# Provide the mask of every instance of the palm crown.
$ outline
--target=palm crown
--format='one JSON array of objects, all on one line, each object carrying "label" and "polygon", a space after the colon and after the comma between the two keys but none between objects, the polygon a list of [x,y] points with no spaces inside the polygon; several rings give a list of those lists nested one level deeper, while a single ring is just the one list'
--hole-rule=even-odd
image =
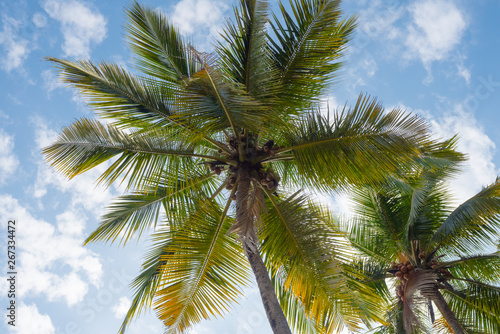
[{"label": "palm crown", "polygon": [[[418,172],[405,182],[396,182],[383,189],[366,189],[358,192],[355,198],[357,216],[356,223],[350,227],[350,238],[353,244],[360,252],[365,268],[371,275],[371,280],[383,297],[393,304],[389,313],[390,325],[381,327],[376,333],[414,333],[427,332],[426,328],[431,322],[438,332],[469,333],[500,333],[500,289],[497,285],[500,279],[500,254],[494,251],[499,236],[500,182],[496,181],[454,209],[450,202],[450,197],[446,189],[445,182],[450,175],[450,169]],[[389,294],[387,278],[394,278],[396,296]],[[436,321],[433,311],[434,304],[443,316]],[[429,310],[430,321],[424,319],[422,305]]]},{"label": "palm crown", "polygon": [[108,167],[98,180],[102,183],[125,182],[129,192],[110,205],[100,225],[88,238],[87,242],[119,240],[123,244],[147,230],[151,230],[153,245],[144,262],[142,271],[133,283],[135,296],[122,328],[145,307],[153,306],[170,331],[179,332],[204,318],[223,313],[241,293],[241,289],[248,281],[248,259],[257,280],[268,317],[275,333],[290,333],[276,296],[276,292],[290,324],[298,328],[314,326],[330,331],[345,326],[356,330],[359,316],[364,312],[373,313],[367,305],[369,299],[353,292],[356,283],[342,275],[339,253],[331,250],[342,247],[328,211],[310,200],[306,193],[289,190],[302,187],[327,191],[359,184],[384,182],[388,175],[403,174],[420,165],[440,165],[457,156],[448,144],[429,141],[426,123],[420,118],[397,110],[387,112],[374,100],[361,95],[354,108],[347,108],[330,119],[318,112],[319,100],[341,64],[339,60],[355,26],[354,18],[341,19],[340,1],[318,0],[290,1],[291,13],[280,3],[278,12],[270,15],[267,1],[241,0],[233,21],[228,21],[213,54],[200,53],[185,42],[165,16],[135,3],[128,10],[127,38],[141,74],[132,74],[116,64],[50,59],[59,68],[63,80],[77,88],[107,123],[84,118],[65,128],[57,141],[43,151],[53,167],[71,178],[107,161]]}]

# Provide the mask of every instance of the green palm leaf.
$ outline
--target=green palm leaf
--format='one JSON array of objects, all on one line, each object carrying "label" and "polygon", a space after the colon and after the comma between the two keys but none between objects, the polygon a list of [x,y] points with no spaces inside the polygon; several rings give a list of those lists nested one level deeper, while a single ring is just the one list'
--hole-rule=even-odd
[{"label": "green palm leaf", "polygon": [[129,21],[125,28],[128,33],[127,37],[131,49],[134,54],[139,69],[146,74],[157,78],[163,80],[175,83],[181,83],[199,70],[201,66],[197,60],[195,55],[188,46],[188,44],[164,15],[134,2],[127,11],[127,16]]},{"label": "green palm leaf", "polygon": [[499,236],[500,226],[500,180],[493,183],[465,202],[453,211],[436,232],[431,240],[434,245],[445,245],[449,246],[453,245],[457,250],[467,253],[473,253],[483,249],[489,245],[495,246]]},{"label": "green palm leaf", "polygon": [[472,280],[467,280],[464,288],[456,290],[447,290],[443,293],[448,299],[450,307],[467,330],[467,333],[495,333],[500,332],[500,288]]},{"label": "green palm leaf", "polygon": [[124,334],[131,320],[140,314],[143,309],[152,307],[154,297],[159,288],[164,272],[168,268],[168,264],[161,259],[170,253],[169,247],[172,243],[172,232],[164,232],[160,233],[156,233],[154,237],[155,241],[151,249],[146,255],[142,267],[142,271],[134,280],[130,286],[135,290],[133,299],[130,307],[120,328],[120,334]]},{"label": "green palm leaf", "polygon": [[101,117],[114,120],[121,127],[144,127],[153,125],[164,126],[173,123],[169,118],[172,112],[171,102],[175,93],[169,86],[133,76],[117,65],[106,63],[96,65],[88,61],[71,62],[50,57],[49,60],[55,63],[60,72],[63,81],[76,87],[87,100],[90,106],[100,113]]},{"label": "green palm leaf", "polygon": [[276,160],[282,155],[291,153],[299,175],[304,179],[303,183],[326,191],[354,184],[365,184],[373,182],[382,182],[389,176],[402,172],[421,163],[414,160],[420,153],[420,148],[414,144],[427,142],[427,124],[419,117],[406,114],[399,110],[394,110],[387,113],[375,100],[371,100],[367,97],[360,96],[356,105],[352,110],[335,115],[333,122],[319,114],[312,114],[302,119],[280,133],[284,139],[284,148],[277,150]]},{"label": "green palm leaf", "polygon": [[195,74],[188,83],[187,88],[177,101],[175,106],[177,111],[173,116],[176,121],[190,128],[195,128],[204,133],[210,134],[222,131],[230,128],[233,134],[238,134],[241,128],[247,129],[259,134],[260,127],[263,123],[264,119],[272,117],[268,107],[264,106],[246,93],[243,86],[239,84],[224,81],[221,73],[219,72],[207,62],[203,60],[204,68]]},{"label": "green palm leaf", "polygon": [[71,178],[115,157],[116,158],[103,174],[99,177],[99,182],[110,184],[120,177],[128,177],[129,186],[134,185],[140,188],[145,181],[151,179],[155,175],[161,175],[165,173],[174,179],[178,180],[179,171],[198,168],[196,163],[200,159],[222,159],[203,154],[197,154],[192,147],[177,141],[169,141],[168,132],[159,130],[137,135],[131,135],[118,129],[112,125],[105,125],[93,120],[82,119],[63,129],[62,133],[55,143],[44,149],[44,153],[48,162],[66,176]]},{"label": "green palm leaf", "polygon": [[220,58],[219,61],[222,66],[231,80],[244,85],[249,95],[256,98],[260,101],[266,100],[266,104],[269,104],[269,99],[271,99],[276,85],[273,74],[269,49],[268,44],[268,38],[266,32],[266,24],[268,21],[268,9],[269,5],[268,1],[256,0],[240,0],[239,7],[235,7],[235,22],[228,21],[224,32],[221,36],[224,41],[217,44],[216,50]]},{"label": "green palm leaf", "polygon": [[[307,318],[313,319],[330,331],[340,329],[346,326],[351,329],[358,329],[358,320],[365,310],[369,312],[371,306],[369,297],[363,298],[354,287],[355,282],[343,274],[344,266],[342,262],[347,260],[349,252],[342,240],[342,235],[328,224],[332,217],[324,213],[320,208],[309,202],[305,196],[297,193],[279,202],[265,189],[269,199],[267,212],[263,217],[263,230],[261,234],[264,241],[262,248],[267,266],[273,275],[283,275],[281,279],[284,285],[281,304],[286,314],[292,315],[292,309],[303,307]],[[292,317],[288,319],[298,327],[306,325],[305,319],[296,319]],[[297,306],[297,302],[292,298],[300,298],[301,307]],[[374,312],[377,308],[371,308]]]},{"label": "green palm leaf", "polygon": [[[442,263],[441,267],[449,268],[454,277],[472,279],[480,277],[482,282],[493,284],[495,284],[500,281],[500,252],[489,254],[481,254],[465,256],[458,259],[448,259]],[[441,251],[446,252],[446,247]]]},{"label": "green palm leaf", "polygon": [[161,283],[155,297],[154,306],[159,317],[172,333],[179,333],[201,320],[216,315],[222,315],[241,294],[240,288],[248,283],[248,266],[244,258],[241,248],[233,237],[226,233],[233,221],[226,216],[231,200],[229,199],[223,212],[212,200],[200,200],[199,207],[190,217],[190,221],[185,224],[175,235],[172,239],[172,245],[166,248],[161,260],[168,262],[168,271],[164,271]]},{"label": "green palm leaf", "polygon": [[145,229],[150,228],[156,228],[162,207],[165,208],[167,218],[170,222],[170,227],[174,224],[178,224],[182,217],[186,215],[195,204],[192,198],[214,191],[215,182],[213,173],[196,175],[194,172],[192,176],[186,179],[182,178],[171,184],[166,184],[160,181],[158,185],[154,184],[148,189],[141,192],[119,197],[115,202],[108,206],[107,213],[102,217],[100,226],[86,239],[85,243],[101,241],[105,242],[113,241],[117,238],[121,237],[120,243],[124,244],[135,235],[139,238]]},{"label": "green palm leaf", "polygon": [[341,67],[339,60],[352,33],[355,26],[355,17],[341,20],[340,1],[332,0],[297,0],[290,1],[291,15],[281,1],[279,5],[281,15],[274,14],[271,24],[273,34],[276,38],[270,38],[275,67],[279,69],[281,89],[278,96],[280,100],[285,101],[284,108],[292,107],[291,112],[301,112],[313,103],[318,96],[322,94],[335,73]]}]

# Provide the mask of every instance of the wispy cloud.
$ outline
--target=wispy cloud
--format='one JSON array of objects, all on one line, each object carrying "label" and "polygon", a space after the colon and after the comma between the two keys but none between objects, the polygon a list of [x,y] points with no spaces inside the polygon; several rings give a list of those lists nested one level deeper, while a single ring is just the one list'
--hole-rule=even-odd
[{"label": "wispy cloud", "polygon": [[4,130],[0,129],[0,181],[0,185],[4,184],[14,173],[17,169],[19,165],[19,160],[14,152],[14,136],[7,134]]},{"label": "wispy cloud", "polygon": [[0,33],[0,45],[4,51],[0,53],[0,67],[9,72],[15,69],[21,69],[24,62],[34,47],[30,41],[19,34],[19,31],[23,25],[22,21],[6,16],[2,16],[3,29]]},{"label": "wispy cloud", "polygon": [[102,14],[96,9],[91,9],[88,4],[74,0],[67,1],[59,0],[46,0],[43,4],[44,9],[51,18],[59,21],[61,25],[61,29],[64,39],[62,46],[64,56],[72,57],[89,58],[91,51],[91,45],[101,43],[106,36],[106,20]]}]

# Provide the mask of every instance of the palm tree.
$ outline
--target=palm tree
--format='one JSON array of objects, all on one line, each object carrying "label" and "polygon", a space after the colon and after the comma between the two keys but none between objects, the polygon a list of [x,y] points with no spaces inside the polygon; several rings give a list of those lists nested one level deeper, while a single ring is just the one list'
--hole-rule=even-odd
[{"label": "palm tree", "polygon": [[[351,242],[358,249],[360,256],[359,267],[371,276],[369,280],[384,299],[391,304],[388,324],[377,329],[377,333],[427,333],[430,322],[439,333],[500,333],[500,253],[497,248],[500,231],[500,179],[496,181],[454,209],[445,182],[453,170],[443,169],[417,173],[405,182],[394,182],[384,188],[359,190],[355,196],[356,210],[355,223],[349,225]],[[435,320],[434,305],[439,311],[443,318]],[[389,293],[388,286],[392,282],[395,286],[395,295]],[[430,321],[425,319],[424,309],[428,310]]]},{"label": "palm tree", "polygon": [[[203,319],[223,314],[241,294],[241,289],[248,281],[248,262],[256,279],[270,324],[275,333],[291,333],[275,291],[294,302],[281,304],[293,328],[307,325],[311,318],[332,330],[345,325],[354,329],[363,310],[371,311],[362,295],[348,293],[356,283],[342,276],[333,247],[341,248],[338,231],[331,225],[328,211],[311,201],[305,193],[290,190],[303,187],[328,191],[368,182],[381,182],[389,175],[406,173],[417,165],[443,163],[446,159],[438,154],[428,136],[427,124],[420,118],[397,110],[387,112],[374,100],[361,95],[355,106],[330,119],[318,111],[320,100],[341,64],[339,60],[355,26],[355,18],[342,18],[339,1],[324,0],[290,1],[291,13],[280,3],[279,12],[270,15],[267,1],[241,0],[235,11],[234,21],[228,21],[213,54],[201,53],[189,45],[164,15],[135,3],[128,10],[127,37],[140,74],[133,74],[113,63],[52,59],[64,81],[78,89],[106,122],[82,119],[63,129],[57,141],[43,151],[48,162],[69,179],[105,162],[108,167],[98,180],[101,184],[126,183],[128,193],[111,204],[100,225],[85,242],[128,241],[150,230],[153,244],[133,285],[136,294],[121,329],[123,333],[130,320],[146,307],[154,307],[159,317],[171,332],[180,332]],[[300,309],[301,316],[294,315],[293,308]]]}]

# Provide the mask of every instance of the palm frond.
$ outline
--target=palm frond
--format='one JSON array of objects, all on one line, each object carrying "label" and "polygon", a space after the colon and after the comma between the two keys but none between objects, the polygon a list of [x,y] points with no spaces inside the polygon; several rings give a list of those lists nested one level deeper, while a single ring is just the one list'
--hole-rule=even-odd
[{"label": "palm frond", "polygon": [[451,290],[444,290],[443,293],[448,300],[450,308],[466,329],[468,333],[495,333],[500,332],[500,287],[494,286],[471,280],[467,280],[461,282],[466,284],[463,289]]},{"label": "palm frond", "polygon": [[500,234],[500,181],[498,180],[486,187],[477,194],[462,204],[453,211],[443,223],[434,235],[429,246],[441,245],[452,246],[456,249],[466,254],[474,253],[488,246],[495,246]]},{"label": "palm frond", "polygon": [[241,248],[233,237],[227,234],[232,221],[226,216],[231,202],[229,198],[223,211],[212,200],[200,201],[198,209],[190,216],[190,221],[184,224],[172,239],[172,245],[168,247],[166,254],[160,260],[168,262],[168,271],[164,271],[161,282],[155,297],[154,307],[158,316],[164,323],[170,333],[180,333],[201,320],[224,314],[242,293],[241,288],[248,283],[248,266],[243,255]]},{"label": "palm frond", "polygon": [[152,307],[154,297],[162,280],[163,273],[168,267],[168,263],[161,259],[172,251],[168,248],[172,245],[173,230],[169,230],[154,234],[154,244],[146,255],[142,265],[142,270],[138,276],[132,281],[131,286],[134,290],[134,296],[130,307],[122,323],[119,334],[125,334],[127,328],[129,324],[135,317],[139,316],[144,309]]},{"label": "palm frond", "polygon": [[167,126],[173,122],[169,119],[172,112],[171,102],[174,94],[173,90],[167,85],[157,83],[152,80],[141,79],[130,74],[118,65],[110,63],[103,63],[96,65],[88,61],[80,61],[74,62],[51,57],[47,59],[54,62],[59,70],[63,81],[76,87],[87,100],[88,104],[98,112],[101,117],[114,120],[119,127],[145,127],[154,125],[159,126]]},{"label": "palm frond", "polygon": [[238,134],[240,129],[248,129],[255,133],[259,133],[260,127],[265,119],[272,116],[268,107],[264,106],[246,93],[242,85],[235,83],[225,82],[220,72],[207,61],[204,65],[203,69],[198,72],[190,79],[186,88],[182,93],[176,103],[176,110],[179,110],[172,116],[175,120],[189,128],[195,128],[206,134],[211,134],[225,130],[230,129],[234,134]]},{"label": "palm frond", "polygon": [[290,290],[285,288],[283,277],[278,274],[272,277],[276,293],[278,299],[292,331],[292,333],[311,334],[322,333],[326,333],[326,329],[322,325],[322,323],[317,321],[306,313],[305,307],[301,301],[301,298],[293,294]]},{"label": "palm frond", "polygon": [[[367,188],[355,190],[353,194],[353,200],[356,205],[355,209],[356,215],[352,222],[349,229],[351,242],[362,252],[371,257],[382,259],[382,263],[386,263],[396,260],[398,254],[405,251],[409,246],[405,234],[406,233],[409,210],[407,205],[409,197],[395,191],[381,193]],[[406,189],[397,189],[404,191]]]},{"label": "palm frond", "polygon": [[176,179],[181,170],[197,169],[197,163],[203,159],[222,159],[203,154],[197,154],[192,146],[176,141],[170,141],[167,132],[161,130],[153,131],[134,136],[119,130],[113,125],[105,125],[96,120],[82,119],[63,129],[61,134],[55,142],[43,150],[47,161],[57,170],[67,177],[71,178],[113,158],[116,158],[103,174],[99,178],[98,182],[103,182],[109,185],[121,177],[128,177],[128,185],[140,187],[147,180],[151,180],[153,175],[162,175],[165,171],[169,172],[172,178]]},{"label": "palm frond", "polygon": [[125,27],[130,47],[136,59],[135,59],[140,70],[146,74],[157,78],[163,81],[167,81],[181,84],[188,78],[202,67],[197,61],[195,56],[186,42],[172,24],[168,21],[167,17],[156,11],[134,2],[126,12],[128,18],[128,22]]},{"label": "palm frond", "polygon": [[493,284],[500,282],[500,252],[489,254],[481,254],[465,256],[458,259],[448,259],[442,263],[439,267],[443,267],[448,268],[454,277],[470,279],[475,279],[480,278],[482,282]]},{"label": "palm frond", "polygon": [[[364,296],[353,285],[357,283],[343,274],[343,264],[341,260],[346,262],[350,250],[342,239],[342,234],[330,226],[328,220],[333,218],[309,201],[306,196],[296,193],[283,200],[276,200],[267,189],[264,189],[268,197],[267,212],[263,217],[263,227],[261,233],[261,237],[263,241],[262,248],[266,264],[272,275],[283,275],[282,279],[286,298],[282,306],[297,307],[296,303],[290,302],[290,298],[299,298],[307,317],[328,328],[328,332],[346,327],[354,330],[359,328],[359,318],[365,311],[372,310],[368,293]],[[291,309],[285,309],[285,314],[291,314]]]},{"label": "palm frond", "polygon": [[274,78],[268,44],[268,37],[266,31],[266,24],[268,20],[269,2],[265,0],[239,0],[239,6],[234,8],[234,22],[228,20],[224,31],[221,35],[223,42],[219,42],[216,46],[216,51],[220,57],[219,61],[230,80],[244,85],[247,93],[261,102],[265,100],[267,105],[269,105],[269,99],[273,98],[273,94],[276,84]]},{"label": "palm frond", "polygon": [[147,190],[119,197],[107,207],[107,212],[102,218],[99,227],[88,236],[85,243],[102,241],[103,242],[114,241],[120,237],[120,244],[126,244],[134,235],[139,239],[145,229],[150,228],[155,229],[161,212],[161,207],[165,208],[167,220],[173,224],[178,224],[199,198],[213,192],[216,184],[213,173],[202,174],[193,170],[190,177],[178,179],[175,183],[167,179],[165,183],[154,184]]},{"label": "palm frond", "polygon": [[296,0],[290,1],[291,13],[287,11],[286,6],[280,1],[279,5],[280,15],[274,14],[271,26],[274,38],[270,38],[275,67],[279,69],[281,89],[278,98],[285,103],[281,108],[291,108],[289,112],[299,112],[310,106],[324,91],[328,84],[333,78],[335,73],[341,66],[339,59],[342,55],[346,45],[352,34],[356,21],[354,17],[341,20],[340,0]]},{"label": "palm frond", "polygon": [[289,128],[281,130],[281,135],[285,138],[283,143],[277,143],[284,147],[276,151],[276,160],[283,154],[291,152],[299,174],[303,180],[304,186],[313,186],[318,189],[328,191],[334,189],[345,188],[352,184],[357,185],[385,181],[392,175],[409,171],[413,167],[421,167],[421,161],[416,162],[421,157],[420,145],[428,141],[428,126],[422,118],[396,110],[386,113],[379,103],[367,97],[360,96],[355,107],[348,111],[344,110],[341,114],[337,114],[332,122],[327,118],[318,113],[309,115],[294,123]]}]

